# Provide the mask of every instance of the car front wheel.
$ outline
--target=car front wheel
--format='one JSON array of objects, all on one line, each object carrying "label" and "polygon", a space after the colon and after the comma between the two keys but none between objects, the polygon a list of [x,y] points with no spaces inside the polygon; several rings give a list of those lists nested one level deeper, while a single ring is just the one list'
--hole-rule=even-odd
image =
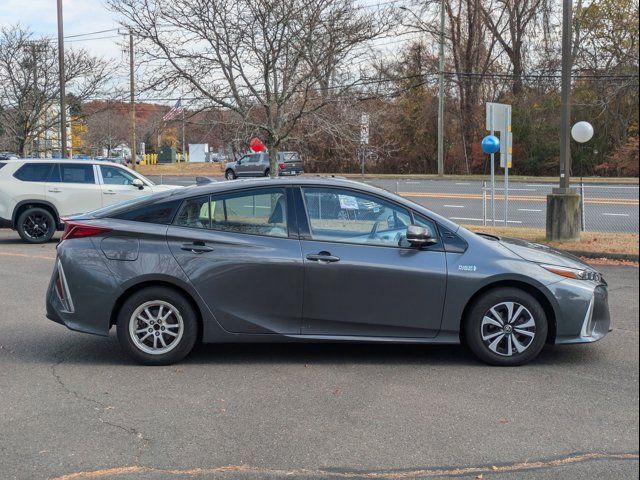
[{"label": "car front wheel", "polygon": [[125,301],[118,315],[117,324],[117,335],[122,348],[137,362],[147,365],[168,365],[179,361],[189,354],[198,339],[198,323],[195,311],[189,302],[183,295],[172,289],[163,287],[149,287],[135,293]]},{"label": "car front wheel", "polygon": [[230,170],[226,170],[225,174],[225,178],[228,180],[233,180],[237,178],[236,174],[235,173],[233,170],[229,169]]},{"label": "car front wheel", "polygon": [[26,242],[36,244],[48,242],[53,236],[56,230],[56,222],[53,215],[46,209],[37,207],[33,207],[26,210],[20,214],[17,220],[16,230],[22,239]]},{"label": "car front wheel", "polygon": [[526,364],[538,356],[544,346],[547,337],[548,325],[544,309],[534,297],[526,292],[515,288],[499,288],[488,292],[477,300],[472,306],[465,319],[464,332],[467,344],[477,357],[488,364],[502,366],[516,366]]}]

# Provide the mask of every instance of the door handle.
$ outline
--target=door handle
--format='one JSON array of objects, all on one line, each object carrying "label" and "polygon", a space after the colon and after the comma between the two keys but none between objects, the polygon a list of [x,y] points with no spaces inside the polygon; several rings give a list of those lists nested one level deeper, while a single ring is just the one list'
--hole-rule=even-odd
[{"label": "door handle", "polygon": [[336,256],[332,255],[328,252],[322,251],[317,254],[307,254],[305,259],[312,261],[316,261],[320,263],[332,263],[339,262],[340,258]]},{"label": "door handle", "polygon": [[48,189],[48,192],[55,193],[60,193],[61,191],[60,189],[56,188],[52,188]]},{"label": "door handle", "polygon": [[106,194],[111,195],[116,195],[116,192],[112,190],[107,190],[102,193]]},{"label": "door handle", "polygon": [[196,254],[200,254],[213,251],[213,248],[205,245],[204,242],[195,242],[191,243],[187,243],[182,245],[181,249],[185,251],[189,251]]}]

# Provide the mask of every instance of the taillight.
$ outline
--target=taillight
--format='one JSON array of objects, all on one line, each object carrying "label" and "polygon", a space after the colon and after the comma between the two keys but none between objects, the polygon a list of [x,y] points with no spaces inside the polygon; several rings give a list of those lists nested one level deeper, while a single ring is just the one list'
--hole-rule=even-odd
[{"label": "taillight", "polygon": [[67,221],[65,224],[65,228],[62,236],[60,241],[78,238],[83,238],[97,235],[110,232],[112,229],[104,227],[89,225]]},{"label": "taillight", "polygon": [[285,163],[279,163],[278,166],[280,170],[284,170],[286,168]]}]

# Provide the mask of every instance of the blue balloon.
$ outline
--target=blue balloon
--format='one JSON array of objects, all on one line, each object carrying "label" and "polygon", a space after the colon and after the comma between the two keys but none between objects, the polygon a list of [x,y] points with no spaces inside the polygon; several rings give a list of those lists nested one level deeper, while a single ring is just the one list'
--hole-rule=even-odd
[{"label": "blue balloon", "polygon": [[489,136],[484,137],[481,144],[483,152],[487,154],[493,154],[499,151],[500,145],[500,140],[496,136],[492,135],[487,135]]}]

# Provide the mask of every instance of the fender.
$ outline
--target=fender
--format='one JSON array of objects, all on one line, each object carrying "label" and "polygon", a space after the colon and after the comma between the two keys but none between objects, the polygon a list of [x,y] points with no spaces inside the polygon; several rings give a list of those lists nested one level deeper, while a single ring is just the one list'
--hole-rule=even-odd
[{"label": "fender", "polygon": [[17,203],[14,208],[12,215],[11,221],[12,227],[10,227],[15,229],[17,218],[17,213],[22,206],[27,205],[33,205],[35,206],[42,205],[50,208],[54,211],[55,219],[58,223],[58,228],[60,228],[62,224],[59,213],[57,209],[51,202],[44,200],[24,200]]}]

